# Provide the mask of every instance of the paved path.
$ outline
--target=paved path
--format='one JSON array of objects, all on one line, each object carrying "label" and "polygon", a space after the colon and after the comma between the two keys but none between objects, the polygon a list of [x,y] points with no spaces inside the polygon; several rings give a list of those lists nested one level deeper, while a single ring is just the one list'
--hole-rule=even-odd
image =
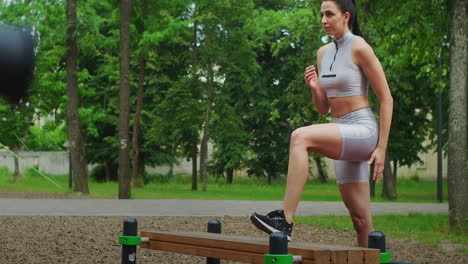
[{"label": "paved path", "polygon": [[[226,215],[235,216],[248,216],[253,212],[266,213],[281,206],[281,201],[244,201],[222,200],[117,200],[95,199],[72,200],[66,199],[0,199],[0,215],[15,216],[35,216],[39,215],[52,216],[222,216]],[[407,214],[411,212],[436,214],[437,213],[448,213],[448,204],[428,203],[371,203],[373,215],[386,214]],[[347,210],[342,202],[301,202],[295,215],[348,215]]]}]

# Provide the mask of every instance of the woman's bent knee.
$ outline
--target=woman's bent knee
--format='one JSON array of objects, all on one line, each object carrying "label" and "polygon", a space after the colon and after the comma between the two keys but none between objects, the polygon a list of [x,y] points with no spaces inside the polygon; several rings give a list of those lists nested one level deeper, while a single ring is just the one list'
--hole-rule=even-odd
[{"label": "woman's bent knee", "polygon": [[351,218],[356,231],[359,232],[366,232],[372,226],[372,222],[370,218],[368,217],[357,215],[352,215]]},{"label": "woman's bent knee", "polygon": [[291,143],[290,141],[291,146],[304,146],[305,148],[306,137],[306,133],[305,128],[301,127],[293,131],[291,135]]}]

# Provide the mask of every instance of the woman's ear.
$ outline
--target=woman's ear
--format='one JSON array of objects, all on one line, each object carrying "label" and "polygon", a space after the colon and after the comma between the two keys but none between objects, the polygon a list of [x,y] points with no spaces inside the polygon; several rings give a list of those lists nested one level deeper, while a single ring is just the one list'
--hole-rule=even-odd
[{"label": "woman's ear", "polygon": [[344,16],[345,20],[344,19],[344,24],[348,24],[349,20],[350,20],[351,14],[349,12],[345,12]]}]

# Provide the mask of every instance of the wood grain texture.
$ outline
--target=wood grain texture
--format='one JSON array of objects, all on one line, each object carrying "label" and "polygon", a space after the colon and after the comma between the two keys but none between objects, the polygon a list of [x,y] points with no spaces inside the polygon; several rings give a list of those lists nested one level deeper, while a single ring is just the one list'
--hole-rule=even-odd
[{"label": "wood grain texture", "polygon": [[[263,255],[269,252],[269,242],[267,238],[249,237],[207,233],[189,232],[141,232],[141,237],[149,237],[150,243],[143,243],[141,247],[146,248],[192,255],[197,256],[201,256],[239,261],[249,263],[263,263]],[[379,264],[379,251],[374,249],[328,245],[316,243],[298,242],[291,242],[288,246],[289,254],[303,256],[303,264]]]}]

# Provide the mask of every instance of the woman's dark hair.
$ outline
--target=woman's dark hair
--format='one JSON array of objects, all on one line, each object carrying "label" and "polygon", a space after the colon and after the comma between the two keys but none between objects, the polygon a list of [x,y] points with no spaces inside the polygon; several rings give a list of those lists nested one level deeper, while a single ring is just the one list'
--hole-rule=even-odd
[{"label": "woman's dark hair", "polygon": [[357,18],[357,13],[355,0],[322,0],[325,1],[335,1],[343,13],[349,12],[351,16],[350,15],[350,19],[348,22],[348,26],[351,28],[354,35],[362,36],[361,30],[360,30]]}]

